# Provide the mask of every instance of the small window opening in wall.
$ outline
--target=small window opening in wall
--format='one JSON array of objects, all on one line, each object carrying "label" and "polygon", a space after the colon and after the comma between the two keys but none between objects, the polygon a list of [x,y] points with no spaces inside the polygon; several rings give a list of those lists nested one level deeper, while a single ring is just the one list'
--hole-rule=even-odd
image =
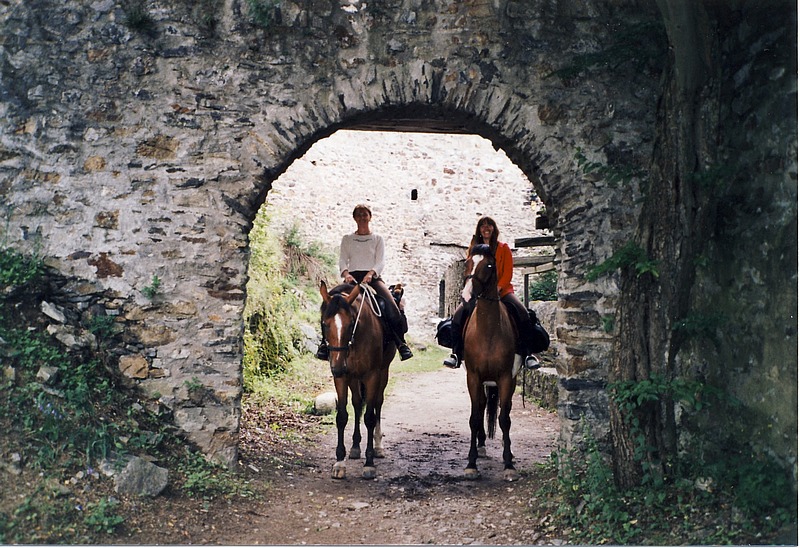
[{"label": "small window opening in wall", "polygon": [[412,189],[411,192],[411,199],[412,201],[416,201],[418,197],[418,193],[417,189]]}]

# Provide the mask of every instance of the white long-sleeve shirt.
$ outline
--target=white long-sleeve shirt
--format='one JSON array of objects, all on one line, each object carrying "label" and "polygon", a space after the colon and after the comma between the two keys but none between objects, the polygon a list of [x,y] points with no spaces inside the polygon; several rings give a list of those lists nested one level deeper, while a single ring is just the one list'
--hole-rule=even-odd
[{"label": "white long-sleeve shirt", "polygon": [[341,274],[344,270],[353,271],[366,271],[373,270],[379,277],[384,269],[384,239],[378,234],[360,235],[353,233],[344,236],[341,241],[339,261],[339,270]]}]

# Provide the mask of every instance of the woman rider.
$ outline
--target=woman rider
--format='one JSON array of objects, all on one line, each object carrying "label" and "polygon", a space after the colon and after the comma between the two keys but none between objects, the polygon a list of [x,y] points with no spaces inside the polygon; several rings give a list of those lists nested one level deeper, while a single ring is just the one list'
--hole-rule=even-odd
[{"label": "woman rider", "polygon": [[[353,217],[357,225],[356,233],[346,234],[342,239],[340,248],[339,267],[344,283],[354,284],[363,282],[371,286],[385,301],[386,322],[397,345],[401,360],[406,360],[414,356],[404,339],[404,335],[407,330],[407,324],[393,297],[380,276],[384,266],[384,242],[381,236],[372,232],[369,225],[373,214],[367,205],[357,204],[353,211]],[[325,360],[329,359],[327,343],[323,337],[315,357]]]},{"label": "woman rider", "polygon": [[[498,290],[501,301],[512,306],[520,336],[522,351],[526,355],[525,366],[529,368],[536,368],[539,362],[529,351],[529,343],[527,335],[532,332],[533,326],[526,308],[514,293],[514,288],[511,282],[513,271],[513,259],[511,251],[507,244],[498,240],[499,230],[494,220],[490,217],[484,216],[478,222],[469,247],[470,251],[475,244],[487,244],[495,255],[498,279]],[[451,368],[458,368],[463,358],[463,349],[462,330],[465,319],[465,304],[462,299],[453,316],[452,330],[453,336],[453,354],[444,360],[443,364]]]}]

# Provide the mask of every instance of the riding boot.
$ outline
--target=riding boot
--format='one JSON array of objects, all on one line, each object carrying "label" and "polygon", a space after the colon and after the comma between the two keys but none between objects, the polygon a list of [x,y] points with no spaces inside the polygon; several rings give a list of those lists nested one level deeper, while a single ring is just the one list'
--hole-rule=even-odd
[{"label": "riding boot", "polygon": [[404,335],[407,330],[407,321],[403,312],[402,311],[393,317],[388,314],[387,315],[385,324],[389,335],[395,342],[402,362],[409,359],[414,355],[404,339]]},{"label": "riding boot", "polygon": [[411,350],[405,341],[403,335],[398,333],[395,329],[390,329],[391,334],[394,339],[397,346],[398,352],[402,362],[409,359],[414,356]]},{"label": "riding boot", "polygon": [[329,352],[326,340],[323,337],[320,342],[317,350],[315,354],[315,357],[321,360],[327,361],[329,358]]},{"label": "riding boot", "polygon": [[453,345],[452,349],[453,353],[443,361],[443,365],[454,369],[460,367],[463,355],[463,343],[460,326],[453,324],[453,329],[452,333]]},{"label": "riding boot", "polygon": [[541,365],[538,359],[531,350],[533,346],[531,338],[533,329],[533,325],[530,319],[526,317],[519,322],[520,342],[520,354],[525,356],[524,363],[525,368],[529,370],[539,369]]}]

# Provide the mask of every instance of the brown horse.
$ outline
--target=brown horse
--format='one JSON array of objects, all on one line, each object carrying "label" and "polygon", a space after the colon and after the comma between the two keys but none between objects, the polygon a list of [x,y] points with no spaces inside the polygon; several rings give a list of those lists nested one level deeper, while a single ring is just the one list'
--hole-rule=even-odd
[{"label": "brown horse", "polygon": [[[516,479],[510,436],[512,398],[515,388],[515,377],[523,359],[515,353],[517,335],[515,326],[505,305],[501,303],[497,286],[497,272],[495,258],[488,245],[480,244],[473,247],[466,265],[467,279],[462,294],[465,300],[476,299],[475,307],[466,324],[464,332],[464,361],[467,374],[467,385],[471,400],[470,428],[471,432],[470,447],[465,475],[467,479],[478,479],[480,475],[476,462],[478,456],[485,456],[485,437],[493,438],[499,409],[499,423],[503,433],[504,478],[510,481]],[[486,431],[483,424],[484,412],[486,416]]]},{"label": "brown horse", "polygon": [[320,291],[323,301],[321,312],[323,334],[328,344],[330,365],[337,395],[337,408],[336,421],[338,433],[336,460],[331,475],[334,479],[342,479],[346,477],[344,434],[348,419],[347,404],[348,389],[351,394],[355,417],[350,459],[361,459],[361,435],[359,423],[363,407],[365,425],[367,429],[367,440],[362,478],[371,479],[377,476],[373,458],[384,456],[381,445],[380,414],[388,378],[389,366],[396,352],[396,344],[384,342],[384,327],[377,301],[369,286],[343,284],[336,287],[329,293],[324,280],[320,285]]}]

